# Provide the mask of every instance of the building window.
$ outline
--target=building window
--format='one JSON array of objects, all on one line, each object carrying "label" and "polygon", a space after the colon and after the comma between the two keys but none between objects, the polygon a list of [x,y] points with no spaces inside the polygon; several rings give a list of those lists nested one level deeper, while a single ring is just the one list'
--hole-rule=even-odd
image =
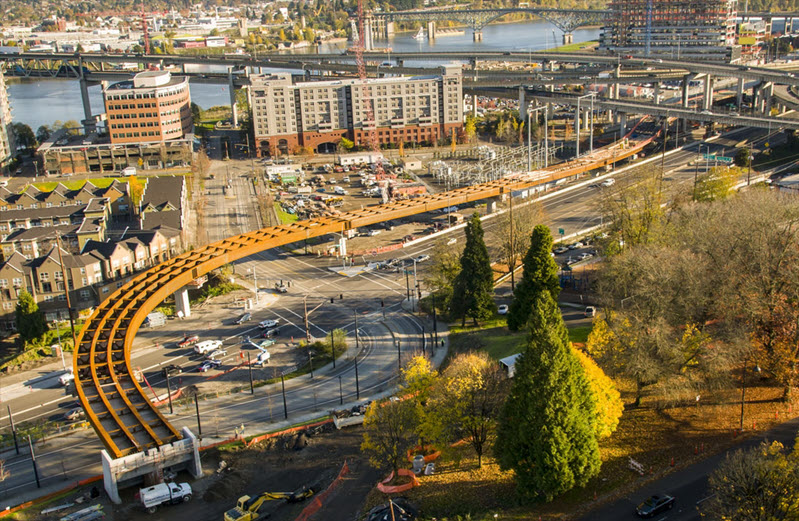
[{"label": "building window", "polygon": [[15,304],[12,302],[3,302],[3,309],[6,310],[12,310],[15,308]]},{"label": "building window", "polygon": [[80,293],[80,298],[83,300],[88,300],[90,297],[90,291],[86,289],[87,290],[81,290]]}]

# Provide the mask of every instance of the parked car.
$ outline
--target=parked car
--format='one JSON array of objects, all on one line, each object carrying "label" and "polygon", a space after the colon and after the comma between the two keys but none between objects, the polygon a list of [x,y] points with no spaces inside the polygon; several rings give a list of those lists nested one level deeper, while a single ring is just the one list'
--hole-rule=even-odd
[{"label": "parked car", "polygon": [[287,293],[288,289],[286,285],[282,283],[275,283],[275,290],[279,293]]},{"label": "parked car", "polygon": [[568,248],[564,246],[560,246],[556,248],[555,247],[554,252],[556,254],[562,254],[568,251]]},{"label": "parked car", "polygon": [[674,497],[665,494],[663,495],[653,495],[647,499],[636,508],[637,515],[641,517],[653,517],[660,513],[673,508],[675,501]]},{"label": "parked car", "polygon": [[414,260],[418,263],[420,263],[426,261],[430,259],[430,255],[424,254],[417,256]]},{"label": "parked car", "polygon": [[498,314],[501,315],[506,315],[508,312],[508,305],[503,304],[498,307]]},{"label": "parked car", "polygon": [[235,324],[239,325],[251,320],[252,319],[252,315],[248,312],[241,315],[236,319]]},{"label": "parked car", "polygon": [[265,320],[259,323],[258,326],[263,329],[272,328],[278,325],[279,320],[277,319],[271,319],[269,320]]},{"label": "parked car", "polygon": [[212,360],[207,360],[202,362],[197,368],[197,372],[205,372],[212,368],[217,369],[221,366],[221,360],[210,359]]},{"label": "parked car", "polygon": [[181,366],[174,364],[170,364],[164,367],[163,367],[161,372],[164,377],[171,376],[175,374],[181,374],[182,370]]},{"label": "parked car", "polygon": [[195,344],[199,341],[199,335],[186,335],[182,340],[177,343],[177,346],[181,348],[188,347]]},{"label": "parked car", "polygon": [[586,306],[585,310],[584,311],[584,316],[587,317],[594,317],[596,314],[596,308],[593,306]]},{"label": "parked car", "polygon": [[594,256],[592,254],[588,252],[583,252],[578,255],[578,259],[581,260],[585,260]]},{"label": "parked car", "polygon": [[583,243],[578,241],[577,242],[570,244],[568,247],[569,250],[574,250],[583,247]]},{"label": "parked car", "polygon": [[63,419],[66,421],[74,421],[85,418],[85,410],[81,407],[77,407],[70,410],[64,414]]}]

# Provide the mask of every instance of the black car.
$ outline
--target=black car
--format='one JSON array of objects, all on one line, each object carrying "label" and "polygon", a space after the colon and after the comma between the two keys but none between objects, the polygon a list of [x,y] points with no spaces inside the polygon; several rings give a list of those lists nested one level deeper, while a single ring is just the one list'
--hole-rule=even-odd
[{"label": "black car", "polygon": [[262,333],[262,337],[265,338],[271,338],[275,337],[279,335],[279,328],[275,327],[276,328],[268,329]]},{"label": "black car", "polygon": [[636,512],[638,516],[646,518],[647,517],[653,517],[658,514],[667,510],[669,510],[674,507],[675,498],[671,496],[663,494],[664,495],[653,495],[647,499],[636,508]]},{"label": "black car", "polygon": [[235,324],[239,325],[252,319],[252,315],[249,313],[243,313],[235,322]]},{"label": "black car", "polygon": [[162,374],[164,377],[182,373],[182,368],[178,365],[170,364],[162,368]]}]

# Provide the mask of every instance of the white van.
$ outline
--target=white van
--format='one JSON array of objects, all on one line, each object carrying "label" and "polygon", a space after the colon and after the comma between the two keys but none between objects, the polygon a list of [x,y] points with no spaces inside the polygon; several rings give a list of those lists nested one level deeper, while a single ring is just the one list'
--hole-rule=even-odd
[{"label": "white van", "polygon": [[221,347],[223,343],[221,340],[209,340],[195,344],[194,348],[194,352],[198,354],[203,355],[213,351]]},{"label": "white van", "polygon": [[347,194],[347,192],[343,187],[339,186],[335,186],[334,189],[334,193],[337,195],[342,195],[342,196]]},{"label": "white van", "polygon": [[126,167],[120,172],[124,176],[135,176],[137,172],[136,168],[134,167]]}]

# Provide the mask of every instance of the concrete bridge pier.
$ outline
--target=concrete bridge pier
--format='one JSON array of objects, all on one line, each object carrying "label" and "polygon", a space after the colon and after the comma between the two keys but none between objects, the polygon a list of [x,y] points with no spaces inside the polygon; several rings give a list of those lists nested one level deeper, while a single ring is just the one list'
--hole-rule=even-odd
[{"label": "concrete bridge pier", "polygon": [[765,101],[764,115],[768,116],[771,112],[772,106],[774,99],[773,92],[774,94],[774,87],[773,83],[768,82],[763,88]]},{"label": "concrete bridge pier", "polygon": [[85,133],[88,134],[96,131],[96,123],[92,114],[91,103],[88,88],[88,81],[82,76],[79,81],[82,102],[84,114],[84,120],[82,123],[85,129]]},{"label": "concrete bridge pier", "polygon": [[518,89],[519,116],[522,121],[527,121],[527,111],[528,107],[525,94],[526,91],[524,86],[520,86]]},{"label": "concrete bridge pier", "polygon": [[395,22],[391,21],[387,21],[385,25],[385,36],[387,39],[393,37],[395,33]]},{"label": "concrete bridge pier", "polygon": [[620,138],[624,136],[626,133],[627,118],[626,113],[620,112],[617,113],[617,114],[619,122],[620,132]]},{"label": "concrete bridge pier", "polygon": [[703,110],[711,110],[713,105],[713,87],[714,81],[713,77],[709,74],[707,74],[704,80]]},{"label": "concrete bridge pier", "polygon": [[472,98],[472,115],[477,118],[478,112],[477,113],[478,106],[478,95],[473,93]]},{"label": "concrete bridge pier", "polygon": [[487,214],[492,214],[496,212],[497,210],[497,205],[500,201],[500,197],[495,197],[487,200]]},{"label": "concrete bridge pier", "polygon": [[660,97],[661,83],[659,82],[655,82],[654,85],[654,103],[657,105],[661,104],[660,103]]},{"label": "concrete bridge pier", "polygon": [[736,97],[736,108],[740,111],[743,100],[744,88],[745,85],[744,78],[739,78],[738,81]]},{"label": "concrete bridge pier", "polygon": [[474,29],[473,32],[473,41],[476,42],[482,42],[483,40],[483,34],[482,29]]},{"label": "concrete bridge pier", "polygon": [[238,120],[238,116],[236,102],[236,89],[234,83],[233,68],[229,66],[228,71],[228,81],[230,101],[231,108],[232,114],[232,125],[234,128],[239,126]]},{"label": "concrete bridge pier", "polygon": [[435,21],[430,21],[428,22],[427,23],[427,31],[428,39],[433,41],[436,37],[436,25]]},{"label": "concrete bridge pier", "polygon": [[682,94],[682,108],[688,108],[690,95],[689,94],[690,82],[693,76],[691,74],[687,74],[683,77]]},{"label": "concrete bridge pier", "polygon": [[175,307],[176,313],[180,316],[181,312],[183,318],[187,318],[191,316],[191,311],[189,298],[188,293],[188,289],[185,287],[180,289],[173,294],[175,301]]},{"label": "concrete bridge pier", "polygon": [[564,32],[562,37],[562,41],[563,45],[569,45],[574,43],[573,40],[573,33],[571,32]]}]

